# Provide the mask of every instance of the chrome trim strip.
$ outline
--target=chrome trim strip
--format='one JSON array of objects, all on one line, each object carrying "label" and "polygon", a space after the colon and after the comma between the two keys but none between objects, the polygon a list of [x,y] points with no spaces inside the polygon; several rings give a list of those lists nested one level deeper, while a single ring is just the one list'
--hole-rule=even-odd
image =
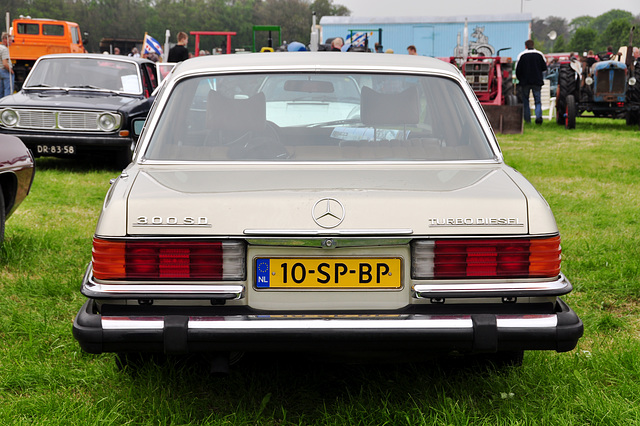
[{"label": "chrome trim strip", "polygon": [[[252,316],[239,315],[222,317],[190,317],[188,323],[188,330],[205,330],[209,329],[224,330],[323,330],[372,329],[400,330],[415,329],[473,329],[473,322],[470,315],[431,316],[427,315],[383,315],[377,316],[365,315],[360,318],[356,316],[338,315],[331,317],[320,317],[312,315],[298,315],[292,319],[267,315],[262,316],[258,315]],[[523,328],[546,329],[553,328],[558,325],[557,314],[543,314],[539,315],[496,315],[497,328]],[[106,316],[101,319],[103,330],[161,330],[164,326],[164,317],[126,317]]]},{"label": "chrome trim strip", "polygon": [[244,297],[245,288],[244,284],[194,284],[191,282],[182,283],[178,282],[170,283],[152,284],[154,285],[129,283],[123,284],[100,283],[95,281],[90,264],[83,279],[81,293],[90,298],[148,299],[161,298],[174,298],[219,299],[236,300]]},{"label": "chrome trim strip", "polygon": [[141,295],[149,297],[151,294],[156,295],[160,294],[165,295],[171,295],[175,294],[186,295],[211,295],[234,294],[238,299],[245,288],[241,285],[211,285],[205,284],[201,285],[185,284],[163,284],[147,285],[125,284],[101,284],[93,282],[85,287],[94,293],[126,295]]},{"label": "chrome trim strip", "polygon": [[326,229],[320,230],[302,230],[280,229],[246,229],[242,232],[246,235],[251,235],[298,236],[322,236],[345,235],[349,236],[364,235],[413,235],[413,229],[346,229],[338,230],[334,229],[330,230]]},{"label": "chrome trim strip", "polygon": [[400,317],[396,319],[329,319],[325,318],[299,319],[279,319],[259,318],[237,321],[212,321],[206,318],[189,318],[189,329],[251,329],[268,330],[272,329],[283,330],[319,330],[330,329],[335,330],[354,329],[431,329],[452,328],[463,329],[472,328],[473,324],[470,317],[439,318],[435,319],[430,318],[424,319],[413,318],[411,319]]},{"label": "chrome trim strip", "polygon": [[295,238],[286,238],[266,237],[264,238],[247,238],[246,240],[249,245],[260,246],[274,246],[297,247],[323,247],[328,248],[327,241],[331,240],[331,248],[344,247],[361,247],[405,245],[411,242],[411,238],[379,238],[373,237],[351,238],[345,238],[321,237],[313,239]]},{"label": "chrome trim strip", "polygon": [[500,328],[552,328],[558,326],[558,319],[557,315],[551,314],[549,315],[536,315],[526,316],[528,315],[516,316],[500,315],[496,317],[497,327]]},{"label": "chrome trim strip", "polygon": [[432,284],[414,284],[412,289],[413,291],[413,297],[418,299],[422,298],[445,297],[468,297],[471,293],[477,297],[484,295],[487,296],[494,295],[509,296],[516,292],[522,297],[526,295],[531,297],[542,295],[539,293],[544,293],[548,295],[560,295],[569,293],[573,287],[562,273],[556,280],[550,281],[525,281],[515,282],[453,283],[447,283],[443,284],[436,281]]},{"label": "chrome trim strip", "polygon": [[163,318],[155,318],[151,317],[139,318],[117,317],[102,317],[102,328],[106,330],[162,330],[164,327],[164,322]]}]

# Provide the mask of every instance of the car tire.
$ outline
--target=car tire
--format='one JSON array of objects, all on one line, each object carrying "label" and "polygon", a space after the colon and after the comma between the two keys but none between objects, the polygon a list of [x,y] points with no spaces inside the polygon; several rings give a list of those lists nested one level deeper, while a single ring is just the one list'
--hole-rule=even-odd
[{"label": "car tire", "polygon": [[496,368],[517,367],[521,366],[523,364],[524,356],[524,349],[519,351],[502,351],[492,355],[488,357],[488,361],[492,363]]},{"label": "car tire", "polygon": [[473,360],[474,364],[482,368],[489,367],[498,370],[511,367],[518,367],[523,364],[524,354],[524,350],[514,351],[500,351],[495,353],[481,354],[473,356]]},{"label": "car tire", "polygon": [[575,99],[573,95],[566,96],[566,114],[565,129],[575,129],[576,125],[576,104]]},{"label": "car tire", "polygon": [[132,160],[133,152],[131,148],[127,147],[126,149],[122,149],[116,152],[114,160],[116,167],[120,169],[124,169],[129,165]]},{"label": "car tire", "polygon": [[119,371],[126,371],[132,374],[137,374],[139,370],[148,364],[158,364],[159,358],[160,355],[153,353],[126,353],[120,352],[116,353],[115,360],[116,366]]},{"label": "car tire", "polygon": [[5,224],[6,215],[4,197],[4,196],[0,187],[0,244],[2,244],[4,238]]}]

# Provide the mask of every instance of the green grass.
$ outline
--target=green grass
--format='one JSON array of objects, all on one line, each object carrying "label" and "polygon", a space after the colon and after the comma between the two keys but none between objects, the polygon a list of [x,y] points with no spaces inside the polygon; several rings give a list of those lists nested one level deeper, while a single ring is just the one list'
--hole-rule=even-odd
[{"label": "green grass", "polygon": [[98,424],[103,425],[156,424],[305,424],[418,425],[422,424],[611,425],[640,424],[640,281],[639,277],[640,131],[625,126],[624,121],[579,119],[575,131],[566,131],[552,122],[525,127],[525,134],[499,136],[507,162],[529,178],[551,204],[563,237],[563,270],[574,285],[574,291],[565,298],[585,322],[585,334],[574,351],[568,353],[526,352],[524,366],[497,371],[441,361],[398,364],[341,364],[312,359],[254,357],[244,362],[226,378],[207,375],[204,363],[189,364],[178,358],[157,364],[145,364],[135,375],[117,370],[113,354],[91,355],[83,353],[71,335],[72,320],[85,298],[78,292],[82,275],[90,258],[91,238],[109,180],[118,174],[117,170],[57,160],[40,160],[32,192],[7,224],[6,239],[0,251],[0,424]]}]

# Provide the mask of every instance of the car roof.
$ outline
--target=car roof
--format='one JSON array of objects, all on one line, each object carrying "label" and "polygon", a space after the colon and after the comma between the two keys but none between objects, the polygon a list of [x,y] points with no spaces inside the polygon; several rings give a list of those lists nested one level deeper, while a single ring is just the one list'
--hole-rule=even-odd
[{"label": "car roof", "polygon": [[154,63],[146,58],[139,58],[127,56],[119,55],[100,54],[82,53],[67,53],[65,54],[54,54],[44,55],[38,59],[69,58],[85,58],[94,59],[109,60],[130,62],[143,63]]},{"label": "car roof", "polygon": [[381,71],[393,71],[444,74],[459,77],[459,72],[453,65],[438,59],[423,56],[367,53],[357,52],[278,52],[270,53],[233,54],[203,56],[189,59],[179,64],[174,72],[174,78],[178,78],[182,75],[206,71],[230,71],[239,69],[247,71],[306,70],[310,70]]}]

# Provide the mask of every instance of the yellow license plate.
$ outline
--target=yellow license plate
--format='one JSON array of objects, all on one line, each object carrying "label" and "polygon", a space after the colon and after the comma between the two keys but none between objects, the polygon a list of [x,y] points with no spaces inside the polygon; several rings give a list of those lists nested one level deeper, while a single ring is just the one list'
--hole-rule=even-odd
[{"label": "yellow license plate", "polygon": [[402,284],[401,280],[402,262],[401,258],[258,258],[255,263],[256,277],[256,288],[396,288],[400,288]]}]

